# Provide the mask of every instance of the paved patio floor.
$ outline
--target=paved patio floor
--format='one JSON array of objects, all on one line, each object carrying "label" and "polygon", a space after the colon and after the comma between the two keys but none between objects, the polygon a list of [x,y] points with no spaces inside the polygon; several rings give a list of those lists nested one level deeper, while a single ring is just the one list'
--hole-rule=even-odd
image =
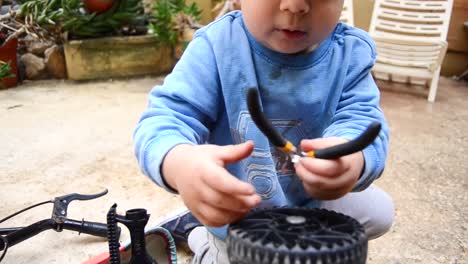
[{"label": "paved patio floor", "polygon": [[[31,82],[12,89],[0,91],[0,218],[34,203],[69,193],[96,193],[106,188],[110,190],[106,196],[92,201],[75,201],[69,206],[68,217],[105,223],[107,210],[116,202],[121,213],[131,208],[146,208],[151,215],[150,222],[182,205],[178,197],[167,193],[158,188],[140,173],[133,155],[132,133],[140,114],[146,106],[146,96],[152,86],[162,81],[162,77],[143,77],[124,80],[113,80],[91,82],[49,81]],[[410,263],[468,263],[468,85],[442,77],[435,104],[428,103],[423,95],[397,91],[398,87],[383,83],[382,106],[388,119],[391,131],[390,155],[385,173],[376,183],[392,195],[396,208],[396,222],[388,234],[370,243],[368,264]],[[108,249],[105,240],[69,231],[59,233],[47,231],[9,249],[3,263],[80,263]],[[0,227],[25,225],[51,216],[52,205],[46,205],[27,212],[4,223]],[[189,263],[189,257],[181,251],[179,263]],[[122,238],[128,238],[128,234],[124,232]]]}]

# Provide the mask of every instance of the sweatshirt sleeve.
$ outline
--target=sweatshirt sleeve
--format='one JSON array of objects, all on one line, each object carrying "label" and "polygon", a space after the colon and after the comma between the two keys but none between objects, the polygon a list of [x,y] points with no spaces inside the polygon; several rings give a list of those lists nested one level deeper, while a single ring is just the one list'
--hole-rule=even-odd
[{"label": "sweatshirt sleeve", "polygon": [[365,189],[377,178],[382,174],[385,164],[389,139],[389,129],[382,111],[379,106],[380,98],[380,92],[371,74],[371,70],[374,64],[376,56],[374,42],[369,38],[358,36],[349,36],[345,43],[350,47],[348,57],[348,67],[344,67],[346,71],[346,77],[340,99],[337,106],[336,112],[331,124],[324,132],[324,137],[336,136],[351,140],[357,137],[364,131],[371,122],[376,121],[380,122],[382,126],[381,132],[373,143],[363,150],[364,160],[364,169],[353,191],[361,191]]},{"label": "sweatshirt sleeve", "polygon": [[164,157],[173,147],[179,144],[200,144],[205,143],[209,135],[209,126],[217,119],[219,82],[215,60],[210,44],[206,39],[198,34],[190,43],[171,73],[166,77],[162,85],[154,86],[148,97],[148,106],[142,115],[134,132],[134,151],[142,172],[160,186],[171,192],[175,192],[163,180],[160,169]]}]

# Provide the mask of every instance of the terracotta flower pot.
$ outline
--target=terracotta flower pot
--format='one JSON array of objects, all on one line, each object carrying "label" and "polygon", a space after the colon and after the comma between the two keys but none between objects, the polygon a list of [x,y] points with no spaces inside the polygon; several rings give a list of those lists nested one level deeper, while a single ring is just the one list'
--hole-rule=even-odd
[{"label": "terracotta flower pot", "polygon": [[2,82],[5,87],[12,87],[16,86],[18,82],[17,61],[17,51],[18,41],[16,38],[12,39],[0,46],[0,60],[6,62],[10,62],[11,69],[11,73],[15,75],[14,77],[11,77],[3,79]]},{"label": "terracotta flower pot", "polygon": [[99,13],[97,14],[103,13],[110,9],[117,0],[83,0],[84,8],[88,13]]}]

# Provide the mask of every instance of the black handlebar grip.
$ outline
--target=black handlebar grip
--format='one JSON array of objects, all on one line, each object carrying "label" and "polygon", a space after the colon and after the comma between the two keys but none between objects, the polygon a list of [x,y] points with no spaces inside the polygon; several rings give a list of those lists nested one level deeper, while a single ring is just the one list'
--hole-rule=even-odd
[{"label": "black handlebar grip", "polygon": [[381,129],[381,123],[377,122],[372,122],[367,128],[364,132],[355,139],[343,144],[337,145],[329,148],[316,150],[314,152],[314,157],[321,159],[334,159],[354,153],[362,150],[366,147],[372,143],[379,134]]},{"label": "black handlebar grip", "polygon": [[[78,231],[79,233],[83,233],[100,237],[107,238],[107,224],[101,224],[103,223],[84,221],[85,220],[79,221],[71,219],[64,219],[63,225],[63,229]],[[118,236],[119,238],[121,230],[119,226],[117,229],[117,238]]]}]

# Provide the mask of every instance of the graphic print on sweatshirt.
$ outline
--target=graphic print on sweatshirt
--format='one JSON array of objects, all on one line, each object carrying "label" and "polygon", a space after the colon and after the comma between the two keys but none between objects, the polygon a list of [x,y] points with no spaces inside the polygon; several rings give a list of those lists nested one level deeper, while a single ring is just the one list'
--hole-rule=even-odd
[{"label": "graphic print on sweatshirt", "polygon": [[[246,180],[254,185],[258,194],[265,200],[270,199],[272,203],[278,206],[275,202],[285,199],[284,193],[287,192],[291,182],[296,179],[294,166],[289,157],[274,146],[270,144],[266,137],[262,134],[253,121],[250,115],[247,111],[242,111],[239,115],[237,127],[233,133],[233,137],[237,144],[249,140],[253,140],[255,145],[254,150],[251,156],[243,161],[247,176]],[[271,123],[282,136],[290,140],[303,138],[305,134],[300,125],[300,121],[296,120],[278,119],[271,119]],[[278,191],[279,187],[283,191]],[[295,145],[299,142],[293,142]]]}]

